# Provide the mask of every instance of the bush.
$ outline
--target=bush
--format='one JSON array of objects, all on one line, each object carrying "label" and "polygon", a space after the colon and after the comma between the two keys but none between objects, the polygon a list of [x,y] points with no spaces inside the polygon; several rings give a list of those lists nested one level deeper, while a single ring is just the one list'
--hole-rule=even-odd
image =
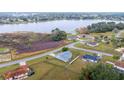
[{"label": "bush", "polygon": [[63,40],[67,38],[67,33],[64,31],[62,31],[56,28],[55,30],[52,30],[52,40],[57,41]]},{"label": "bush", "polygon": [[62,47],[62,52],[68,51],[70,49],[68,47],[64,47],[63,49]]},{"label": "bush", "polygon": [[114,54],[113,59],[114,59],[118,60],[120,57],[121,56],[115,55]]}]

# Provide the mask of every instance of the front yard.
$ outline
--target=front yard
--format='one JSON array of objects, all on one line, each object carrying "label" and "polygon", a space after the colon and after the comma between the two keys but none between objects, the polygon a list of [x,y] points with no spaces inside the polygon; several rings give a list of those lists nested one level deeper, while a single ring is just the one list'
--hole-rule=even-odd
[{"label": "front yard", "polygon": [[116,51],[115,50],[112,45],[113,44],[109,44],[99,43],[99,45],[95,47],[93,47],[83,44],[79,43],[75,45],[76,47],[83,48],[87,49],[96,50],[103,52],[109,53],[115,55],[120,55],[120,53]]}]

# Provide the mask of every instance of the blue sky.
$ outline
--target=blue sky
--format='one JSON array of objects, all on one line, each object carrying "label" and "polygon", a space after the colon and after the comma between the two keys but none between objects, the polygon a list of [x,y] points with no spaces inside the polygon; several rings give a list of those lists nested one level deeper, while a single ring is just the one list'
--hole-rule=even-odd
[{"label": "blue sky", "polygon": [[0,0],[0,11],[2,12],[6,11],[7,12],[39,12],[37,11],[42,12],[77,12],[75,11],[80,12],[111,12],[109,11],[114,12],[118,12],[116,11],[120,12],[124,11],[124,6],[123,8],[124,4],[123,6],[124,2],[124,0]]}]

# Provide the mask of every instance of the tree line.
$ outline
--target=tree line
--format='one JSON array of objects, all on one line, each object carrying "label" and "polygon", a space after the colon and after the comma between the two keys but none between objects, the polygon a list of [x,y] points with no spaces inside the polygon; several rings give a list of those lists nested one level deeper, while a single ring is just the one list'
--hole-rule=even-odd
[{"label": "tree line", "polygon": [[94,23],[90,25],[87,26],[88,31],[91,32],[97,32],[99,33],[104,32],[102,33],[106,32],[110,32],[116,28],[116,29],[120,30],[124,29],[124,23],[120,23],[110,22],[100,22],[98,23]]}]

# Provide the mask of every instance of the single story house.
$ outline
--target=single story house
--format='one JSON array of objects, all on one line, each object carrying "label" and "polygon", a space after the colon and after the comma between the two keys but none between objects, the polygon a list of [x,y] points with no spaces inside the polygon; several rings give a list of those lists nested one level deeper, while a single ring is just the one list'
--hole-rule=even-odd
[{"label": "single story house", "polygon": [[93,47],[95,47],[99,45],[98,43],[94,42],[87,42],[86,45]]},{"label": "single story house", "polygon": [[120,58],[120,61],[124,61],[124,52]]},{"label": "single story house", "polygon": [[81,57],[82,59],[82,60],[90,62],[97,63],[101,58],[99,56],[87,55],[89,54],[85,55]]},{"label": "single story house", "polygon": [[5,80],[19,80],[24,79],[33,74],[34,74],[33,70],[26,65],[22,65],[24,66],[19,66],[21,67],[17,68],[14,70],[9,71],[4,73],[3,76]]},{"label": "single story house", "polygon": [[120,48],[115,49],[115,51],[122,53],[124,53],[124,47]]},{"label": "single story house", "polygon": [[109,62],[109,61],[105,63],[113,65],[116,69],[117,69],[121,71],[124,71],[124,62],[123,61],[113,62],[115,63],[111,62]]},{"label": "single story house", "polygon": [[68,51],[64,51],[66,52],[62,52],[54,55],[53,57],[54,57],[62,61],[66,62],[70,62],[72,57],[72,52]]},{"label": "single story house", "polygon": [[79,38],[83,38],[90,39],[94,40],[95,38],[92,36],[88,34],[81,34],[76,36]]},{"label": "single story house", "polygon": [[79,38],[76,36],[67,36],[67,39],[70,40],[77,40]]}]

